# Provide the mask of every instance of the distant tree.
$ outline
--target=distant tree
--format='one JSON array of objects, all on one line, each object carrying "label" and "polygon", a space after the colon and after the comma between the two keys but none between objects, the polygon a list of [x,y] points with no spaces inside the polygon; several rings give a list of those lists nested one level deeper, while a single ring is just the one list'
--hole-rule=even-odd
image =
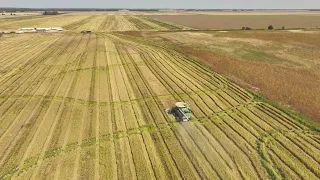
[{"label": "distant tree", "polygon": [[269,25],[268,28],[269,30],[273,30],[275,28],[271,25]]},{"label": "distant tree", "polygon": [[245,30],[252,30],[252,28],[248,27],[246,27]]},{"label": "distant tree", "polygon": [[46,11],[42,14],[45,15],[58,15],[59,14],[58,11]]},{"label": "distant tree", "polygon": [[282,30],[286,29],[285,28],[285,26],[282,26]]},{"label": "distant tree", "polygon": [[247,27],[242,27],[242,30],[245,30],[246,28]]}]

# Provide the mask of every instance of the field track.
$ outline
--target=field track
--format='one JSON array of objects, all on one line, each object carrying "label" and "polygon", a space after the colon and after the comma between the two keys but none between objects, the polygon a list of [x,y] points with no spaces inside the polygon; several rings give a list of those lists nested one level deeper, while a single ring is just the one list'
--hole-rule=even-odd
[{"label": "field track", "polygon": [[[320,179],[320,134],[305,126],[281,111],[266,103],[255,101],[253,95],[195,61],[160,44],[156,44],[146,40],[116,33],[100,32],[89,36],[74,33],[44,34],[27,34],[4,39],[0,44],[2,57],[0,64],[0,179],[162,179]],[[149,20],[139,16],[121,16],[113,15],[97,16],[91,15],[70,24],[64,28],[75,30],[92,27],[98,30],[112,29],[125,30],[131,29],[140,30],[172,28],[179,28]],[[193,111],[192,122],[178,123],[172,116],[165,113],[164,109],[171,107],[177,101],[189,102]]]}]

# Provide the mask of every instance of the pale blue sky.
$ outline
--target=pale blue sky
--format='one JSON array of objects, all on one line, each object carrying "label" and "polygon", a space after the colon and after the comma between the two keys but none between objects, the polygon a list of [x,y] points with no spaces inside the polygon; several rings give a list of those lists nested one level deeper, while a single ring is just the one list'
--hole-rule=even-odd
[{"label": "pale blue sky", "polygon": [[225,9],[229,8],[230,9],[234,8],[245,9],[255,8],[256,9],[309,9],[311,8],[316,9],[320,9],[320,0],[0,0],[0,7],[15,7],[38,8],[102,8],[197,8],[218,9],[222,8]]}]

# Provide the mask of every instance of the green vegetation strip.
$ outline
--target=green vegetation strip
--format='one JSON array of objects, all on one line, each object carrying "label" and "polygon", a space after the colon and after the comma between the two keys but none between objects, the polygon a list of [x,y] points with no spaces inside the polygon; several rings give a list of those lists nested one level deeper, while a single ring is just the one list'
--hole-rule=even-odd
[{"label": "green vegetation strip", "polygon": [[[37,156],[31,157],[25,160],[23,167],[19,169],[17,166],[10,171],[4,176],[0,178],[1,179],[6,179],[11,177],[16,174],[19,175],[36,166],[39,160],[42,159],[42,160],[55,157],[60,155],[63,153],[67,153],[75,150],[79,147],[83,148],[88,147],[95,145],[99,145],[100,143],[117,139],[125,138],[131,135],[135,135],[139,134],[165,131],[169,129],[173,129],[178,126],[179,126],[180,122],[172,121],[167,123],[151,124],[138,127],[140,128],[129,129],[126,131],[117,131],[111,134],[107,134],[99,136],[99,142],[96,141],[96,137],[91,137],[93,138],[83,140],[80,144],[76,142],[69,144],[63,149],[62,147],[53,149],[45,152],[45,154],[43,157]],[[252,106],[253,106],[257,103],[251,102],[250,103],[239,105],[231,108],[211,115],[206,117],[201,117],[197,119],[194,118],[193,121],[205,125],[204,122],[208,121],[212,118],[217,117],[221,117],[234,112],[238,110]]]},{"label": "green vegetation strip", "polygon": [[247,91],[254,96],[254,100],[258,102],[264,102],[262,103],[268,104],[279,110],[294,120],[305,126],[309,128],[313,131],[320,132],[320,125],[314,121],[311,120],[305,116],[300,113],[297,112],[288,107],[274,103],[268,99],[252,91],[248,90]]},{"label": "green vegetation strip", "polygon": [[[98,105],[97,101],[89,101],[81,99],[71,98],[73,97],[54,96],[50,96],[34,95],[36,96],[30,95],[24,95],[22,96],[18,95],[12,96],[6,95],[0,96],[0,99],[18,99],[25,98],[25,99],[33,97],[34,98],[44,98],[44,100],[51,101],[74,103],[83,105],[88,106],[108,106],[114,104],[121,104],[125,103],[136,102],[150,101],[155,97],[164,99],[169,98],[173,96],[172,94],[165,94],[163,95],[154,96],[146,97],[142,98],[132,99],[129,101],[109,102],[101,102],[100,100],[99,105]],[[179,93],[178,95],[182,96],[195,95],[201,95],[205,93],[210,93],[220,91],[223,89],[210,90],[206,89],[204,90],[194,91],[186,93]]]}]

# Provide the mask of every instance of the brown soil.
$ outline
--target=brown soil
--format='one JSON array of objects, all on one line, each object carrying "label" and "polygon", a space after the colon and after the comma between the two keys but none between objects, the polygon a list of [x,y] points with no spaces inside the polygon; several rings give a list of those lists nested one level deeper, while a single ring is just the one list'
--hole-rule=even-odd
[{"label": "brown soil", "polygon": [[253,90],[257,90],[264,96],[275,102],[287,104],[300,112],[307,115],[307,116],[320,122],[320,81],[318,76],[306,70],[292,68],[278,65],[242,60],[221,55],[214,54],[211,52],[204,50],[198,50],[184,46],[180,46],[177,50],[182,53],[194,56],[200,61],[211,67],[216,72],[226,76],[240,85]]},{"label": "brown soil", "polygon": [[236,15],[154,15],[150,16],[147,16],[159,20],[178,24],[193,28],[206,29],[240,29],[243,27],[250,27],[256,29],[267,29],[268,25],[272,25],[276,28],[282,28],[283,25],[287,28],[301,28],[316,27],[320,26],[320,15],[240,15],[242,16]]},{"label": "brown soil", "polygon": [[[261,40],[268,41],[272,41],[277,43],[288,44],[296,45],[299,44],[299,46],[306,45],[312,45],[318,47],[320,47],[320,30],[304,30],[306,31],[302,31],[299,33],[295,33],[287,31],[233,31],[229,33],[218,33],[211,31],[203,31],[203,33],[208,33],[220,37],[242,38],[248,38]],[[311,34],[307,32],[312,32]],[[305,33],[308,33],[307,36]]]},{"label": "brown soil", "polygon": [[[160,39],[162,42],[166,42],[170,44],[175,43],[175,50],[183,54],[191,56],[210,67],[216,72],[227,77],[239,85],[257,92],[272,101],[283,105],[288,106],[314,120],[320,122],[320,73],[317,69],[320,63],[315,63],[309,68],[293,66],[288,66],[281,64],[247,60],[220,53],[215,53],[209,50],[193,48],[189,45],[179,43],[177,44],[170,39],[164,37],[161,32],[143,33],[122,33],[129,35],[146,38],[151,38],[156,41]],[[235,31],[226,33],[208,32],[205,33],[212,33],[217,37],[230,37],[247,39],[248,38],[293,45],[299,44],[299,46],[316,48],[320,47],[320,41],[319,34],[308,34],[308,36],[301,33],[292,33],[285,31],[254,31],[250,32],[240,31]],[[301,62],[304,62],[303,58],[309,57],[310,52],[306,54],[302,54]],[[312,55],[317,57],[317,54]]]}]

